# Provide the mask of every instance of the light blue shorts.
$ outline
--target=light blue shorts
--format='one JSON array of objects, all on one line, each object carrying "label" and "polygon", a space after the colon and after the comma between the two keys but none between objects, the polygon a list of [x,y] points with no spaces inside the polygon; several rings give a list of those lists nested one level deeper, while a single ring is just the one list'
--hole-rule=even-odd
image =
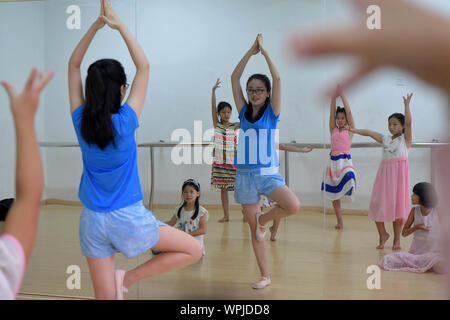
[{"label": "light blue shorts", "polygon": [[80,217],[79,236],[83,256],[91,258],[107,258],[120,251],[126,258],[132,258],[152,248],[159,240],[159,234],[158,227],[167,225],[155,218],[151,211],[146,210],[141,200],[136,203],[127,207],[109,212],[96,212],[84,207]]},{"label": "light blue shorts", "polygon": [[285,180],[278,171],[278,167],[274,168],[269,168],[247,169],[238,168],[236,172],[234,197],[236,202],[240,204],[253,204],[258,203],[260,199],[260,195],[264,195],[268,197],[274,191],[278,188],[285,185]]}]

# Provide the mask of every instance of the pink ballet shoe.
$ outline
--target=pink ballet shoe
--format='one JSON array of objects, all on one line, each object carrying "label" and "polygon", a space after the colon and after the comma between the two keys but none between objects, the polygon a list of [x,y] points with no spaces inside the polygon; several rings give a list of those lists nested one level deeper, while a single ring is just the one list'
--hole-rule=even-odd
[{"label": "pink ballet shoe", "polygon": [[[256,240],[259,241],[263,241],[265,237],[266,232],[266,228],[265,224],[264,226],[259,223],[259,217],[264,213],[260,212],[258,213],[256,213],[256,220],[257,224],[256,227]],[[263,231],[260,230],[263,229]]]},{"label": "pink ballet shoe", "polygon": [[124,270],[115,270],[115,278],[116,296],[116,300],[124,300],[124,294],[128,293],[128,289],[123,286],[123,282],[126,271]]},{"label": "pink ballet shoe", "polygon": [[266,277],[261,277],[259,281],[253,284],[253,289],[261,289],[265,288],[265,287],[270,285],[271,281],[270,278]]}]

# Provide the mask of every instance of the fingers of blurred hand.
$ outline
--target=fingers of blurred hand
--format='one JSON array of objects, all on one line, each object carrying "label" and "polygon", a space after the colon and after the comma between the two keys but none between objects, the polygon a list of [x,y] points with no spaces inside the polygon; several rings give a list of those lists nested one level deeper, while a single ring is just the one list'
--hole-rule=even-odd
[{"label": "fingers of blurred hand", "polygon": [[42,81],[42,75],[43,77],[41,70],[40,72],[38,69],[37,74],[33,82],[32,89],[37,88],[38,84]]},{"label": "fingers of blurred hand", "polygon": [[25,90],[31,90],[33,87],[34,82],[38,73],[38,72],[36,68],[32,68],[32,70],[29,75],[25,85]]},{"label": "fingers of blurred hand", "polygon": [[11,83],[10,83],[6,81],[1,81],[1,84],[5,89],[8,95],[10,100],[12,100],[15,95],[16,97],[16,93],[14,88]]},{"label": "fingers of blurred hand", "polygon": [[38,83],[36,88],[38,92],[41,92],[50,81],[54,75],[55,71],[54,70],[50,70],[46,76],[40,79],[39,83]]},{"label": "fingers of blurred hand", "polygon": [[325,93],[325,97],[328,101],[330,98],[335,99],[343,92],[347,90],[361,80],[370,73],[378,67],[372,63],[366,62],[361,62],[358,67],[356,71],[350,76],[346,80],[340,81],[340,85],[339,95],[336,88],[329,89]]},{"label": "fingers of blurred hand", "polygon": [[294,55],[301,57],[310,57],[334,54],[357,54],[361,51],[361,47],[367,44],[363,36],[364,36],[358,27],[348,27],[342,28],[334,28],[333,31],[324,31],[313,34],[297,34],[291,37],[289,46]]}]

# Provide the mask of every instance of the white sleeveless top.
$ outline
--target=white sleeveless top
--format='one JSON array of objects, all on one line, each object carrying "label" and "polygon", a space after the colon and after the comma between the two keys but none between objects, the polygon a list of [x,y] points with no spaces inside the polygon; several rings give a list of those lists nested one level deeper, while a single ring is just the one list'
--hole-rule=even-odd
[{"label": "white sleeveless top", "polygon": [[420,206],[416,206],[414,213],[414,225],[424,224],[426,227],[430,227],[432,229],[429,231],[419,229],[414,232],[414,238],[423,241],[430,241],[437,242],[439,234],[439,219],[435,209],[433,209],[427,216],[423,216],[421,212]]},{"label": "white sleeveless top", "polygon": [[394,159],[404,157],[408,157],[408,147],[407,149],[405,138],[403,133],[402,135],[394,139],[392,139],[392,135],[383,135],[382,148],[383,149],[382,158],[383,160],[390,159]]}]

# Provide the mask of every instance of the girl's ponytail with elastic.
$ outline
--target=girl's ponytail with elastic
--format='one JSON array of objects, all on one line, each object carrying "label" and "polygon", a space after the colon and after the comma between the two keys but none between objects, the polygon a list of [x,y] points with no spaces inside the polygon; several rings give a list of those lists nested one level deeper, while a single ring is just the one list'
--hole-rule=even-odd
[{"label": "girl's ponytail with elastic", "polygon": [[111,120],[111,115],[117,113],[121,106],[121,86],[126,83],[126,76],[123,67],[118,61],[110,59],[102,59],[92,64],[88,69],[88,74],[86,78],[85,93],[86,101],[81,124],[81,133],[85,141],[89,144],[95,144],[103,151],[111,141],[115,147],[115,145],[112,121]]}]

